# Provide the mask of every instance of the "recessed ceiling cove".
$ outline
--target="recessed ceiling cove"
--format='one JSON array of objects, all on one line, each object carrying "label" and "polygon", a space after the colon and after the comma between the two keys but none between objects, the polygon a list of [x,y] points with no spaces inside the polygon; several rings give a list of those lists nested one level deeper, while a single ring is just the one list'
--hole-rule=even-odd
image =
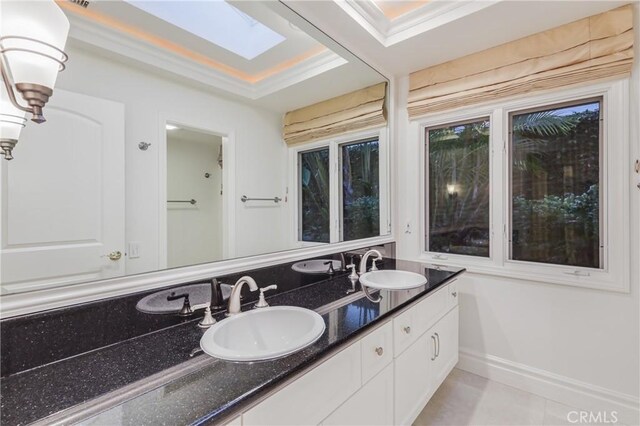
[{"label": "recessed ceiling cove", "polygon": [[91,2],[88,8],[83,8],[71,2],[59,0],[58,3],[72,22],[70,39],[99,47],[119,56],[178,74],[249,99],[258,99],[269,94],[346,64],[348,62],[274,11],[267,2],[248,1],[158,1],[136,0]]}]

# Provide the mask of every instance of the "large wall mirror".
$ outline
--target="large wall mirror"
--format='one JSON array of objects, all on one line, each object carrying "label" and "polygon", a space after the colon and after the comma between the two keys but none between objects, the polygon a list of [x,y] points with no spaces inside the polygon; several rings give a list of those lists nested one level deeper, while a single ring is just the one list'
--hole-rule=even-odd
[{"label": "large wall mirror", "polygon": [[45,109],[47,123],[25,126],[11,161],[1,160],[2,208],[2,294],[20,293],[186,266],[386,235],[390,233],[386,108],[388,88],[384,77],[317,30],[282,3],[270,1],[115,1],[57,2],[72,23],[65,50],[69,54],[66,70],[59,75],[53,95]]}]

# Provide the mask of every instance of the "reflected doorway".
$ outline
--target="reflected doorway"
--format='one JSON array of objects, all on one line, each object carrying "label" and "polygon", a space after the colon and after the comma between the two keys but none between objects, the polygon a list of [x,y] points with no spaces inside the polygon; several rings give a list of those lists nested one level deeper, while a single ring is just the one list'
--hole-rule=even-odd
[{"label": "reflected doorway", "polygon": [[223,213],[223,196],[223,137],[212,133],[187,128],[178,124],[166,123],[167,157],[167,266],[171,268],[216,261],[224,259]]}]

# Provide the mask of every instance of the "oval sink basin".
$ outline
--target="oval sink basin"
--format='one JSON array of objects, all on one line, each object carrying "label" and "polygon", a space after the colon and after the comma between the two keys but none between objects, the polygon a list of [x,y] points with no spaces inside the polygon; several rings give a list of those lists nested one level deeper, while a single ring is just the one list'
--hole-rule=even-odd
[{"label": "oval sink basin", "polygon": [[[183,306],[184,300],[180,299],[171,301],[167,301],[167,296],[174,292],[177,294],[188,293],[191,305],[193,309],[205,308],[210,303],[211,297],[211,287],[209,283],[201,283],[159,291],[145,297],[138,301],[136,308],[143,313],[154,314],[165,314],[178,313]],[[221,284],[223,299],[227,299],[231,292],[232,286],[227,284]]]},{"label": "oval sink basin", "polygon": [[298,262],[292,265],[292,269],[297,272],[301,273],[312,274],[329,274],[329,265],[325,262],[332,262],[334,271],[339,271],[342,267],[342,262],[337,260],[327,259],[321,259],[317,260],[313,260],[305,261]]},{"label": "oval sink basin", "polygon": [[303,308],[288,306],[257,309],[239,314],[223,320],[213,325],[201,338],[200,345],[205,353],[216,358],[233,361],[256,361],[272,359],[291,354],[310,345],[323,335],[325,328],[325,323],[322,317],[316,312]]},{"label": "oval sink basin", "polygon": [[371,288],[383,290],[404,290],[419,287],[426,284],[427,280],[425,276],[412,272],[397,270],[381,270],[364,273],[359,279],[361,284]]}]

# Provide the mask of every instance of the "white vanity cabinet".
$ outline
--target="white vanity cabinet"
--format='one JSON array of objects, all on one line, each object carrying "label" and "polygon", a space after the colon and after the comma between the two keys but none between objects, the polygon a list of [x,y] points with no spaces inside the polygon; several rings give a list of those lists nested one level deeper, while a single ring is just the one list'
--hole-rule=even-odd
[{"label": "white vanity cabinet", "polygon": [[458,361],[458,331],[459,321],[458,308],[457,306],[450,311],[425,334],[429,337],[430,349],[429,353],[430,367],[430,377],[431,383],[429,387],[434,391],[439,387],[451,371]]},{"label": "white vanity cabinet", "polygon": [[419,302],[397,314],[357,341],[305,374],[268,397],[242,414],[242,425],[310,425],[314,424],[331,425],[370,425],[411,424],[458,361],[458,306],[457,288],[453,282],[436,291]]},{"label": "white vanity cabinet", "polygon": [[394,407],[395,413],[393,425],[411,424],[416,415],[422,410],[431,393],[431,377],[432,364],[429,360],[429,344],[428,337],[425,333],[398,357],[394,361],[394,374],[395,378],[394,387]]},{"label": "white vanity cabinet", "polygon": [[244,426],[257,425],[304,425],[318,424],[336,409],[361,387],[361,359],[360,340],[327,360],[246,412],[242,416],[242,422]]},{"label": "white vanity cabinet", "polygon": [[394,423],[394,415],[393,417],[394,405],[393,395],[394,389],[394,378],[393,365],[388,365],[383,371],[367,383],[341,406],[322,422],[323,426],[344,426],[348,425],[377,426],[390,425]]}]

